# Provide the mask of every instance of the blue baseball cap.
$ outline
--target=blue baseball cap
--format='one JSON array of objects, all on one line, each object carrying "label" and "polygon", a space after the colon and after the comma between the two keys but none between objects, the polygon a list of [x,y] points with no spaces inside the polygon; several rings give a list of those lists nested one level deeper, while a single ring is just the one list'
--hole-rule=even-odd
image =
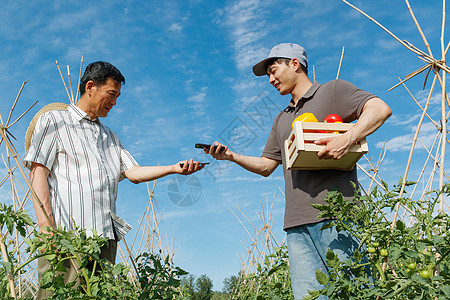
[{"label": "blue baseball cap", "polygon": [[261,61],[253,66],[253,73],[257,76],[262,76],[267,74],[266,65],[269,60],[276,58],[286,58],[290,59],[297,58],[302,65],[307,69],[307,55],[306,50],[302,47],[296,44],[292,43],[281,43],[281,44],[274,46],[271,50],[267,58]]}]

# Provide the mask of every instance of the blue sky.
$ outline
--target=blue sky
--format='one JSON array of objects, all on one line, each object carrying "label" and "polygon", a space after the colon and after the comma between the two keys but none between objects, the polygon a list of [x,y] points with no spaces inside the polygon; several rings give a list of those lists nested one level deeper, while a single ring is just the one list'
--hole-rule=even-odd
[{"label": "blue sky", "polygon": [[[392,186],[403,174],[420,111],[403,87],[387,92],[401,78],[422,66],[423,62],[370,21],[340,1],[321,0],[311,1],[238,0],[228,1],[177,0],[155,1],[8,1],[3,1],[0,13],[0,52],[3,60],[0,66],[0,112],[5,120],[23,81],[28,81],[12,117],[17,117],[38,99],[38,105],[10,130],[18,139],[16,146],[24,156],[23,139],[30,120],[40,107],[52,102],[69,102],[55,63],[57,59],[64,73],[69,64],[75,93],[81,56],[85,63],[100,60],[108,61],[117,66],[126,78],[118,104],[103,122],[117,132],[128,149],[141,165],[167,165],[190,157],[206,162],[211,160],[193,147],[196,142],[210,143],[218,140],[247,155],[260,156],[276,113],[287,105],[291,98],[279,96],[266,77],[257,78],[251,72],[252,65],[265,57],[273,46],[282,42],[295,42],[305,47],[308,53],[311,79],[314,71],[317,82],[323,83],[335,78],[342,49],[345,45],[345,55],[339,77],[379,96],[393,108],[393,115],[385,125],[368,139],[372,157],[376,161],[382,144],[387,140],[388,150],[381,172],[382,178]],[[237,204],[251,220],[257,222],[261,203],[274,199],[273,230],[281,242],[284,238],[282,227],[284,200],[280,190],[285,188],[280,167],[268,179],[249,173],[230,163],[212,161],[209,166],[196,175],[196,182],[183,182],[174,175],[157,181],[155,195],[160,213],[164,211],[160,231],[176,248],[175,263],[195,275],[207,274],[213,281],[215,290],[221,290],[223,278],[239,273],[240,261],[236,253],[244,256],[244,246],[249,240],[244,229],[232,213]],[[403,1],[380,0],[372,1],[351,1],[379,21],[400,38],[407,40],[422,50],[426,49]],[[436,57],[440,57],[441,14],[442,1],[411,1],[411,5]],[[118,213],[136,227],[148,199],[146,185],[123,182],[119,186]],[[407,83],[418,102],[424,103],[432,80],[423,88],[425,73]],[[185,207],[177,205],[168,197],[178,183],[180,195],[196,193],[195,204]],[[421,141],[429,147],[437,131],[428,121],[422,128]],[[412,180],[421,171],[424,151],[420,145],[411,172]],[[433,99],[430,115],[438,119],[440,114],[440,91]],[[368,179],[360,172],[361,184],[369,184]],[[8,201],[2,192],[1,201]],[[131,241],[136,229],[128,236]],[[363,159],[360,164],[369,167]]]}]

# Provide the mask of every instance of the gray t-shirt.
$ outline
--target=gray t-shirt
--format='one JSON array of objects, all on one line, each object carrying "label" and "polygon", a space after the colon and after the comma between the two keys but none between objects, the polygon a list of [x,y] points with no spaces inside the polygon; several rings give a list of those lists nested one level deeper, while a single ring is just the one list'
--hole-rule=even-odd
[{"label": "gray t-shirt", "polygon": [[324,84],[314,83],[306,93],[295,106],[292,100],[287,108],[280,112],[275,119],[263,152],[261,156],[273,159],[282,162],[285,180],[285,190],[286,202],[284,224],[284,230],[297,226],[314,223],[321,221],[316,219],[319,212],[309,204],[314,203],[325,204],[324,199],[328,191],[337,189],[346,197],[354,196],[354,190],[350,182],[357,183],[356,168],[351,171],[331,170],[287,170],[285,164],[285,155],[284,142],[288,137],[292,129],[291,124],[296,117],[306,112],[313,113],[320,122],[329,114],[334,113],[339,114],[345,123],[349,123],[359,118],[365,103],[376,95],[366,92],[343,80],[334,80]]}]

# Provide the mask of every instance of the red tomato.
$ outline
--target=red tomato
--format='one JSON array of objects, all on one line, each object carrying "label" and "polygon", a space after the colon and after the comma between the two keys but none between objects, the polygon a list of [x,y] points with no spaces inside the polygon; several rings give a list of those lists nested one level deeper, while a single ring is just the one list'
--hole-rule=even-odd
[{"label": "red tomato", "polygon": [[324,122],[329,123],[342,123],[343,121],[341,117],[339,115],[335,114],[330,114],[325,117]]}]

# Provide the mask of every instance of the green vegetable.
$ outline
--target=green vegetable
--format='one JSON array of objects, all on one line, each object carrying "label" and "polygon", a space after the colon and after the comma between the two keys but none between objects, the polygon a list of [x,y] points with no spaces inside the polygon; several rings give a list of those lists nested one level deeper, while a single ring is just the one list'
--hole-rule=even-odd
[{"label": "green vegetable", "polygon": [[407,267],[409,268],[407,269],[414,270],[415,270],[417,265],[416,264],[415,262],[410,262],[412,263],[409,263]]},{"label": "green vegetable", "polygon": [[422,278],[427,279],[431,278],[432,274],[426,269],[424,269],[420,271],[419,274]]}]

